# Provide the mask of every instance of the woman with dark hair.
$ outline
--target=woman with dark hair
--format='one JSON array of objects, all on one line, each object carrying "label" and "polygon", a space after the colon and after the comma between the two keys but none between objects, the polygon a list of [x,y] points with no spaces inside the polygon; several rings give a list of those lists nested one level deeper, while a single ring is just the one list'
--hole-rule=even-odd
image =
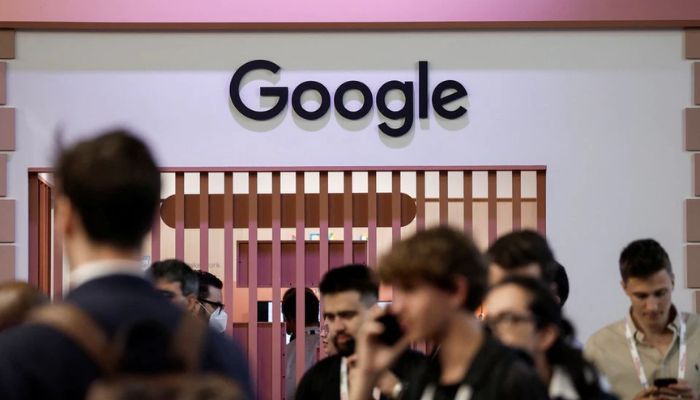
[{"label": "woman with dark hair", "polygon": [[549,390],[549,398],[567,400],[614,399],[601,388],[598,374],[592,364],[585,360],[580,350],[570,345],[573,340],[574,332],[570,324],[563,319],[560,308],[550,289],[540,281],[526,277],[513,276],[508,278],[491,288],[484,303],[488,312],[486,322],[493,334],[505,344],[523,351],[531,357],[538,374]]}]

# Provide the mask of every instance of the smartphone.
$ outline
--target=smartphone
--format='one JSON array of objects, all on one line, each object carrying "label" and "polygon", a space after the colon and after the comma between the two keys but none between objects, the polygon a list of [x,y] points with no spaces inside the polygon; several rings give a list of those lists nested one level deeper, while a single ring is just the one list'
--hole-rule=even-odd
[{"label": "smartphone", "polygon": [[384,326],[384,330],[378,339],[382,343],[391,346],[397,343],[404,334],[401,328],[398,320],[396,316],[392,314],[387,313],[376,320]]},{"label": "smartphone", "polygon": [[660,388],[668,387],[670,385],[679,383],[677,382],[679,381],[675,378],[658,378],[660,379],[655,379],[653,383],[655,387]]}]

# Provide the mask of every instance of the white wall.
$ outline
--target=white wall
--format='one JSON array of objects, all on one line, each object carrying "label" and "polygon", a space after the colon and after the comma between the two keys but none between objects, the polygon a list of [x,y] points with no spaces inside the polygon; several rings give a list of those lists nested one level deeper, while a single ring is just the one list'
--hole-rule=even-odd
[{"label": "white wall", "polygon": [[[548,166],[548,233],[559,259],[568,267],[573,291],[567,307],[584,339],[604,323],[620,317],[628,306],[619,288],[616,261],[622,246],[638,237],[655,237],[668,249],[679,276],[674,300],[683,309],[690,309],[690,291],[683,289],[683,199],[690,196],[690,158],[682,148],[682,109],[690,103],[690,64],[682,58],[682,31],[510,31],[506,32],[290,33],[86,33],[22,32],[17,33],[17,59],[9,63],[8,104],[17,108],[17,152],[10,155],[9,195],[18,200],[17,253],[18,277],[27,277],[26,168],[50,165],[56,129],[63,129],[67,140],[109,125],[125,124],[145,134],[163,166],[426,165],[474,165],[543,164]],[[433,113],[403,139],[390,139],[378,133],[376,107],[371,121],[344,126],[334,114],[318,124],[304,124],[289,114],[262,127],[234,113],[228,99],[228,84],[234,69],[245,62],[260,58],[273,60],[283,67],[279,84],[290,86],[308,79],[320,80],[332,90],[343,81],[356,78],[376,89],[389,79],[417,80],[417,60],[430,60],[431,87],[444,78],[461,81],[469,92],[468,120],[441,122]],[[246,95],[253,95],[256,83],[247,86]]]}]

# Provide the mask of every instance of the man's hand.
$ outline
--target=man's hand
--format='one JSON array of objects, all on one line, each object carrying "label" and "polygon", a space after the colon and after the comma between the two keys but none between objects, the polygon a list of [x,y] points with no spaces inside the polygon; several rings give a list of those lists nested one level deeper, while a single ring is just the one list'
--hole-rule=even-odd
[{"label": "man's hand", "polygon": [[367,316],[356,336],[356,351],[352,361],[353,366],[350,389],[350,400],[362,400],[370,398],[372,390],[380,377],[398,358],[410,344],[408,338],[404,336],[393,346],[388,346],[379,342],[378,337],[384,330],[384,326],[376,320],[386,312],[381,308],[376,306],[367,312]]},{"label": "man's hand", "polygon": [[687,381],[683,380],[679,380],[678,383],[670,385],[667,387],[657,389],[657,396],[656,398],[665,400],[670,399],[678,399],[697,400],[698,396],[697,395]]},{"label": "man's hand", "polygon": [[646,389],[645,389],[640,392],[636,395],[635,394],[634,400],[641,400],[658,399],[655,396],[658,390],[656,387],[651,387]]}]

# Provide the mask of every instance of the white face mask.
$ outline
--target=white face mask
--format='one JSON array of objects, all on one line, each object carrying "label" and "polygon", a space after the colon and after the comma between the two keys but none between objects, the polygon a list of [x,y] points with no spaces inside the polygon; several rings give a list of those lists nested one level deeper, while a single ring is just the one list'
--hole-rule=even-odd
[{"label": "white face mask", "polygon": [[209,326],[217,332],[220,333],[225,333],[227,326],[228,315],[223,309],[219,308],[217,310],[210,314],[209,321]]}]

